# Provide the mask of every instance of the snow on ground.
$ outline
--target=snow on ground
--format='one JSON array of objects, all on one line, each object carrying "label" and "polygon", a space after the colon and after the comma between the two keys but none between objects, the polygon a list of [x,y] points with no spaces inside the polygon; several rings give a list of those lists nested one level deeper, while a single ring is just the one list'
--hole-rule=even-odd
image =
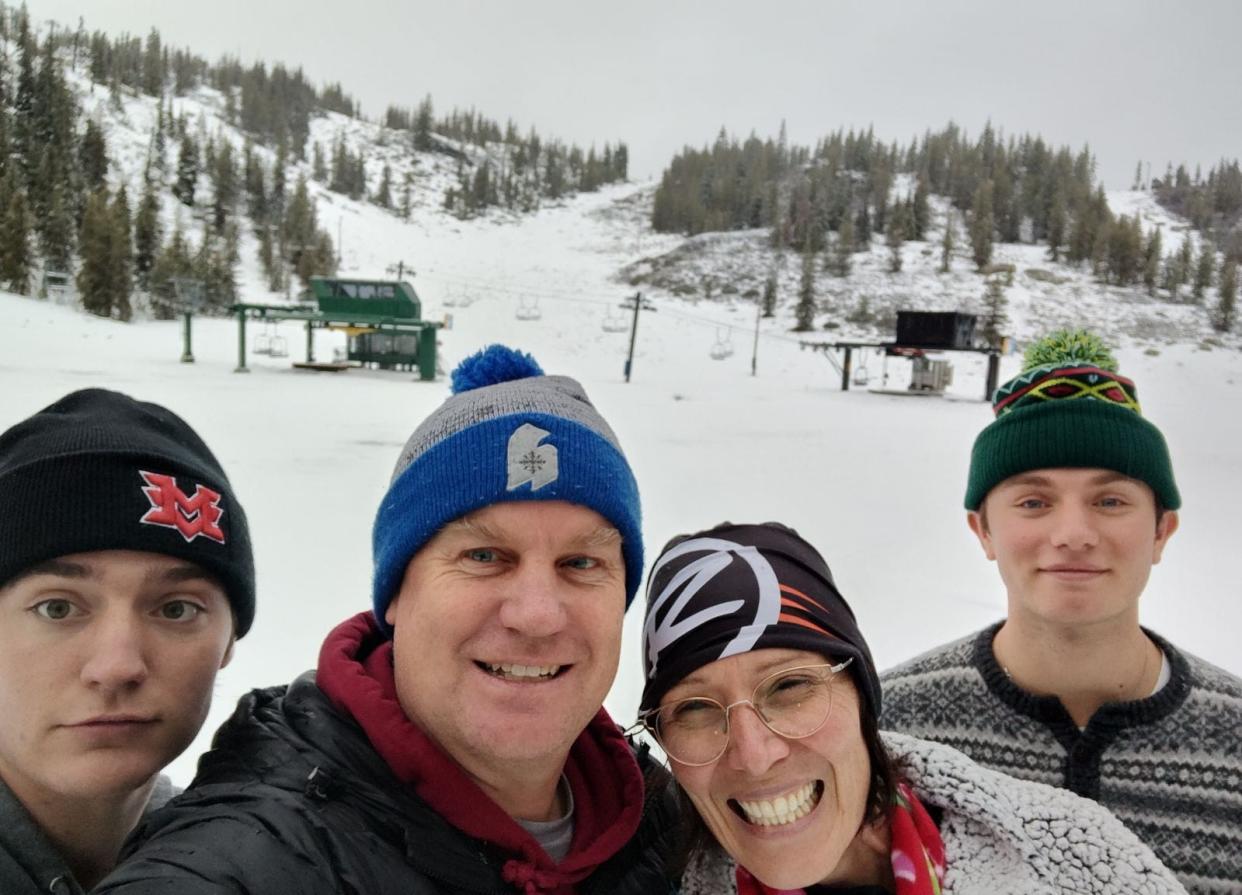
[{"label": "snow on ground", "polygon": [[[531,351],[549,371],[577,376],[619,435],[641,483],[648,556],[673,534],[730,520],[780,520],[796,527],[823,551],[882,668],[979,627],[1003,613],[1001,581],[967,531],[960,505],[971,441],[988,420],[981,359],[951,354],[957,380],[945,399],[839,391],[839,377],[822,354],[798,349],[782,321],[764,321],[756,376],[751,375],[752,304],[697,304],[657,295],[657,311],[641,315],[632,383],[621,376],[629,333],[604,332],[602,323],[632,289],[610,279],[623,264],[667,247],[634,226],[634,187],[617,187],[544,210],[519,227],[483,221],[392,226],[393,216],[359,205],[346,226],[347,265],[359,275],[377,275],[398,257],[414,265],[428,317],[452,313],[454,326],[441,334],[443,366],[497,339]],[[181,364],[179,322],[121,323],[93,318],[52,303],[0,294],[0,427],[6,427],[77,387],[106,386],[169,405],[196,426],[219,456],[249,514],[258,562],[259,604],[256,624],[222,675],[205,733],[173,768],[174,779],[187,783],[197,754],[243,692],[252,687],[282,683],[315,664],[318,645],[332,625],[369,605],[369,527],[400,447],[418,422],[447,396],[446,382],[419,383],[408,373],[355,370],[336,375],[294,372],[287,361],[251,356],[249,375],[236,374],[236,324],[229,320],[197,320],[194,327],[195,364]],[[1186,649],[1242,675],[1236,643],[1242,612],[1229,559],[1239,540],[1242,353],[1133,343],[1119,351],[1123,372],[1136,378],[1146,413],[1162,427],[1172,447],[1185,503],[1182,525],[1143,598],[1145,622]],[[627,616],[621,669],[607,705],[618,719],[632,720],[641,688],[638,648],[641,606]],[[712,361],[708,352],[721,337],[718,324],[731,326],[732,357]],[[279,327],[296,359],[305,337],[290,323]],[[343,336],[318,332],[316,355],[327,358]],[[541,320],[518,321],[514,312],[537,296]],[[889,386],[905,384],[905,361],[891,360]],[[872,385],[879,385],[885,363],[874,356],[867,360]],[[1019,359],[1006,356],[1001,375],[1016,373]]]}]

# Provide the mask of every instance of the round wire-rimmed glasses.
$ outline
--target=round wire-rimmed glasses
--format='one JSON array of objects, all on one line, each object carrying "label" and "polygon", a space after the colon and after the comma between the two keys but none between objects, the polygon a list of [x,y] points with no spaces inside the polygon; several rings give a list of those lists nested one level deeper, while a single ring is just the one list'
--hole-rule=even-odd
[{"label": "round wire-rimmed glasses", "polygon": [[642,728],[650,732],[668,756],[682,765],[701,766],[713,763],[725,753],[730,737],[730,710],[741,705],[748,705],[771,732],[789,739],[801,739],[812,735],[823,727],[831,712],[834,677],[852,663],[852,657],[834,665],[827,663],[799,666],[780,670],[763,678],[755,687],[750,698],[725,705],[709,697],[687,697],[640,713],[637,722],[627,733]]}]

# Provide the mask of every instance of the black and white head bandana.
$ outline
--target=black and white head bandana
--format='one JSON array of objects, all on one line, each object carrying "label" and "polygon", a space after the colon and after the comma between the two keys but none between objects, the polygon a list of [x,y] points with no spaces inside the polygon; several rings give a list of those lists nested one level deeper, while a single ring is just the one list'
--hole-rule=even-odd
[{"label": "black and white head bandana", "polygon": [[642,645],[645,684],[640,709],[655,708],[667,691],[698,668],[715,661],[752,650],[777,647],[818,652],[835,662],[854,656],[850,672],[877,718],[880,710],[880,687],[874,664],[850,607],[838,592],[826,562],[816,550],[791,529],[777,523],[751,524],[724,523],[710,530],[674,538],[662,550],[649,575]]}]

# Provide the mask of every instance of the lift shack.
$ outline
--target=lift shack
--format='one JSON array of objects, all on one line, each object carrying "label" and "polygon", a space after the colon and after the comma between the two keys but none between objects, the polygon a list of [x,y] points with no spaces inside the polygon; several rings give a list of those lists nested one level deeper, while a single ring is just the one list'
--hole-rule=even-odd
[{"label": "lift shack", "polygon": [[[988,356],[984,400],[989,401],[998,384],[999,361],[1001,350],[998,346],[979,343],[975,335],[976,315],[956,312],[898,310],[895,339],[890,342],[803,342],[801,347],[823,352],[841,373],[841,390],[848,390],[851,384],[852,354],[855,349],[878,349],[888,356],[900,356],[910,359],[913,366],[908,394],[943,394],[945,387],[952,382],[952,368],[948,361],[927,359],[926,352],[958,352],[979,353]],[[830,352],[843,352],[843,361],[838,365]],[[865,385],[865,379],[854,384]]]},{"label": "lift shack", "polygon": [[[374,366],[381,369],[418,370],[420,380],[430,381],[435,379],[437,330],[443,327],[442,322],[421,319],[421,302],[412,286],[406,281],[391,281],[312,277],[309,291],[312,302],[293,305],[235,304],[230,310],[238,316],[238,372],[246,372],[246,326],[248,320],[274,324],[282,320],[304,321],[306,333],[306,360],[293,366],[321,370],[342,370],[352,366]],[[314,356],[313,331],[322,328],[344,332],[348,339],[343,361],[317,362]]]}]

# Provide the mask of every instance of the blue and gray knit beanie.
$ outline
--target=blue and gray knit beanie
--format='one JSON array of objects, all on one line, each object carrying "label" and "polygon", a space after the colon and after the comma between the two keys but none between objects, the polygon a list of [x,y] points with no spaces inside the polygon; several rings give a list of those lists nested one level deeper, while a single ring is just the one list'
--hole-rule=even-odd
[{"label": "blue and gray knit beanie", "polygon": [[379,625],[390,632],[384,616],[414,555],[448,523],[494,503],[530,500],[571,502],[595,510],[620,531],[626,571],[626,608],[640,585],[643,563],[640,501],[636,482],[614,433],[591,403],[580,384],[570,377],[546,375],[532,356],[501,345],[493,345],[463,360],[452,374],[452,395],[417,428],[402,450],[373,526],[373,609]]}]

